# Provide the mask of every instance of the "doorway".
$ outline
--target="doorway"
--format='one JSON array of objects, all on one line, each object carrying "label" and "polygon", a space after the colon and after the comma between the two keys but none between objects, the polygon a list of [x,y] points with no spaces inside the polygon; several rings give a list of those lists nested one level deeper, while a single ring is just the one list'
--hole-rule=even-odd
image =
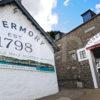
[{"label": "doorway", "polygon": [[100,88],[100,47],[96,47],[96,48],[91,49],[92,55],[93,53],[94,61],[94,67],[95,67],[97,68],[93,68],[97,70],[96,71],[97,76],[96,74],[98,81],[98,85]]},{"label": "doorway", "polygon": [[96,47],[98,48],[95,48],[91,50],[94,56],[95,60],[96,67],[97,71],[99,74],[100,76],[100,47]]}]

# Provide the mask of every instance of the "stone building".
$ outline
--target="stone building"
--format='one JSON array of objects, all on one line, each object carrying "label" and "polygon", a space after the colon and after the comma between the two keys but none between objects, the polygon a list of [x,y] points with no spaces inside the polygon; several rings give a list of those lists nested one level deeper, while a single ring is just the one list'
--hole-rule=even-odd
[{"label": "stone building", "polygon": [[[94,71],[92,74],[93,69],[91,69],[90,63],[88,58],[86,46],[88,42],[92,42],[90,40],[94,37],[92,36],[96,36],[98,32],[99,41],[100,39],[100,34],[99,36],[100,28],[100,14],[96,14],[92,11],[91,10],[87,10],[86,12],[81,15],[83,19],[83,23],[65,35],[61,38],[57,40],[56,41],[57,46],[58,44],[59,50],[59,51],[55,53],[56,64],[57,68],[58,75],[59,85],[62,85],[68,88],[74,88],[78,87],[89,88],[98,88],[99,86],[99,75],[97,69],[94,78]],[[95,57],[99,54],[99,57],[97,58],[100,58],[100,49],[99,49],[96,51],[96,56]],[[96,86],[95,84],[95,80],[97,84]],[[95,63],[95,67],[96,69],[96,64]],[[93,47],[91,50],[94,49]],[[95,54],[95,53],[91,52],[94,54]],[[100,45],[98,46],[99,47],[100,47]],[[98,44],[100,44],[99,42]]]}]

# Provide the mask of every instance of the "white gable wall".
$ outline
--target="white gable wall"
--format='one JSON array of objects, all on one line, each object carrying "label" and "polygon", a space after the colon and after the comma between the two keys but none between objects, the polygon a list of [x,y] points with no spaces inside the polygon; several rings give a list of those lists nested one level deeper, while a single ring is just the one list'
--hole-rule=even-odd
[{"label": "white gable wall", "polygon": [[[54,57],[54,51],[52,47],[48,42],[43,35],[40,34],[40,33],[31,23],[22,13],[21,11],[14,9],[17,7],[13,5],[6,5],[8,6],[0,7],[0,31],[1,41],[2,47],[0,47],[0,55],[4,55],[10,57],[27,60],[33,60],[44,63],[50,64],[54,66],[55,66]],[[37,71],[34,67],[33,70],[29,71],[27,67],[22,69],[16,69],[16,66],[12,66],[8,65],[0,64],[0,99],[3,100],[31,100],[45,96],[46,96],[57,93],[58,91],[58,86],[57,82],[56,71],[54,72]],[[26,52],[25,49],[25,43],[29,43],[32,44],[32,48],[32,52]],[[23,48],[19,47],[19,48],[15,46],[15,41],[21,41],[23,45]],[[7,49],[6,45],[7,47],[7,41],[4,40],[4,38],[9,38],[13,40],[13,41],[9,46]],[[23,31],[19,31],[19,27],[21,26],[26,28],[26,32],[24,33]],[[11,27],[11,23],[15,23],[16,25],[16,29],[12,29]],[[29,31],[31,31],[34,33],[33,37],[29,37]],[[27,51],[30,51],[31,49],[27,47]],[[38,35],[39,39],[37,40],[36,38]],[[3,27],[3,21],[5,21],[4,24],[5,24]],[[23,49],[21,50],[16,50],[16,48],[19,49]],[[16,35],[16,36],[14,35],[15,33]],[[18,43],[17,45],[19,45]],[[12,68],[13,67],[15,68]]]}]

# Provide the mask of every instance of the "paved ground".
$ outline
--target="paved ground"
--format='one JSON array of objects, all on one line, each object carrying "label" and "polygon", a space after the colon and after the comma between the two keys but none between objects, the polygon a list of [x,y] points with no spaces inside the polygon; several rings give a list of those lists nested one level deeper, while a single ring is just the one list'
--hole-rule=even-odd
[{"label": "paved ground", "polygon": [[62,89],[58,94],[47,97],[40,99],[38,100],[100,100],[100,89]]}]

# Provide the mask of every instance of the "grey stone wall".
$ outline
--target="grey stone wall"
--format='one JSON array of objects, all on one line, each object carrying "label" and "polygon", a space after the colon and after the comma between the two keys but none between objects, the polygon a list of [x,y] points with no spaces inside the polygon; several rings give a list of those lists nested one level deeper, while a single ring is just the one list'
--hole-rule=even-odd
[{"label": "grey stone wall", "polygon": [[[96,17],[90,21],[84,24],[72,31],[67,34],[67,35],[56,41],[56,43],[60,49],[60,51],[56,52],[55,55],[57,70],[58,75],[59,85],[62,85],[68,88],[77,88],[78,84],[78,82],[82,82],[82,86],[85,88],[93,88],[93,84],[90,68],[89,63],[90,62],[86,61],[79,62],[77,58],[76,59],[76,60],[72,58],[72,54],[75,53],[76,55],[77,50],[81,48],[85,47],[86,44],[89,39],[99,32],[100,32],[100,15]],[[96,27],[93,30],[89,31],[87,30],[92,27]]]}]

